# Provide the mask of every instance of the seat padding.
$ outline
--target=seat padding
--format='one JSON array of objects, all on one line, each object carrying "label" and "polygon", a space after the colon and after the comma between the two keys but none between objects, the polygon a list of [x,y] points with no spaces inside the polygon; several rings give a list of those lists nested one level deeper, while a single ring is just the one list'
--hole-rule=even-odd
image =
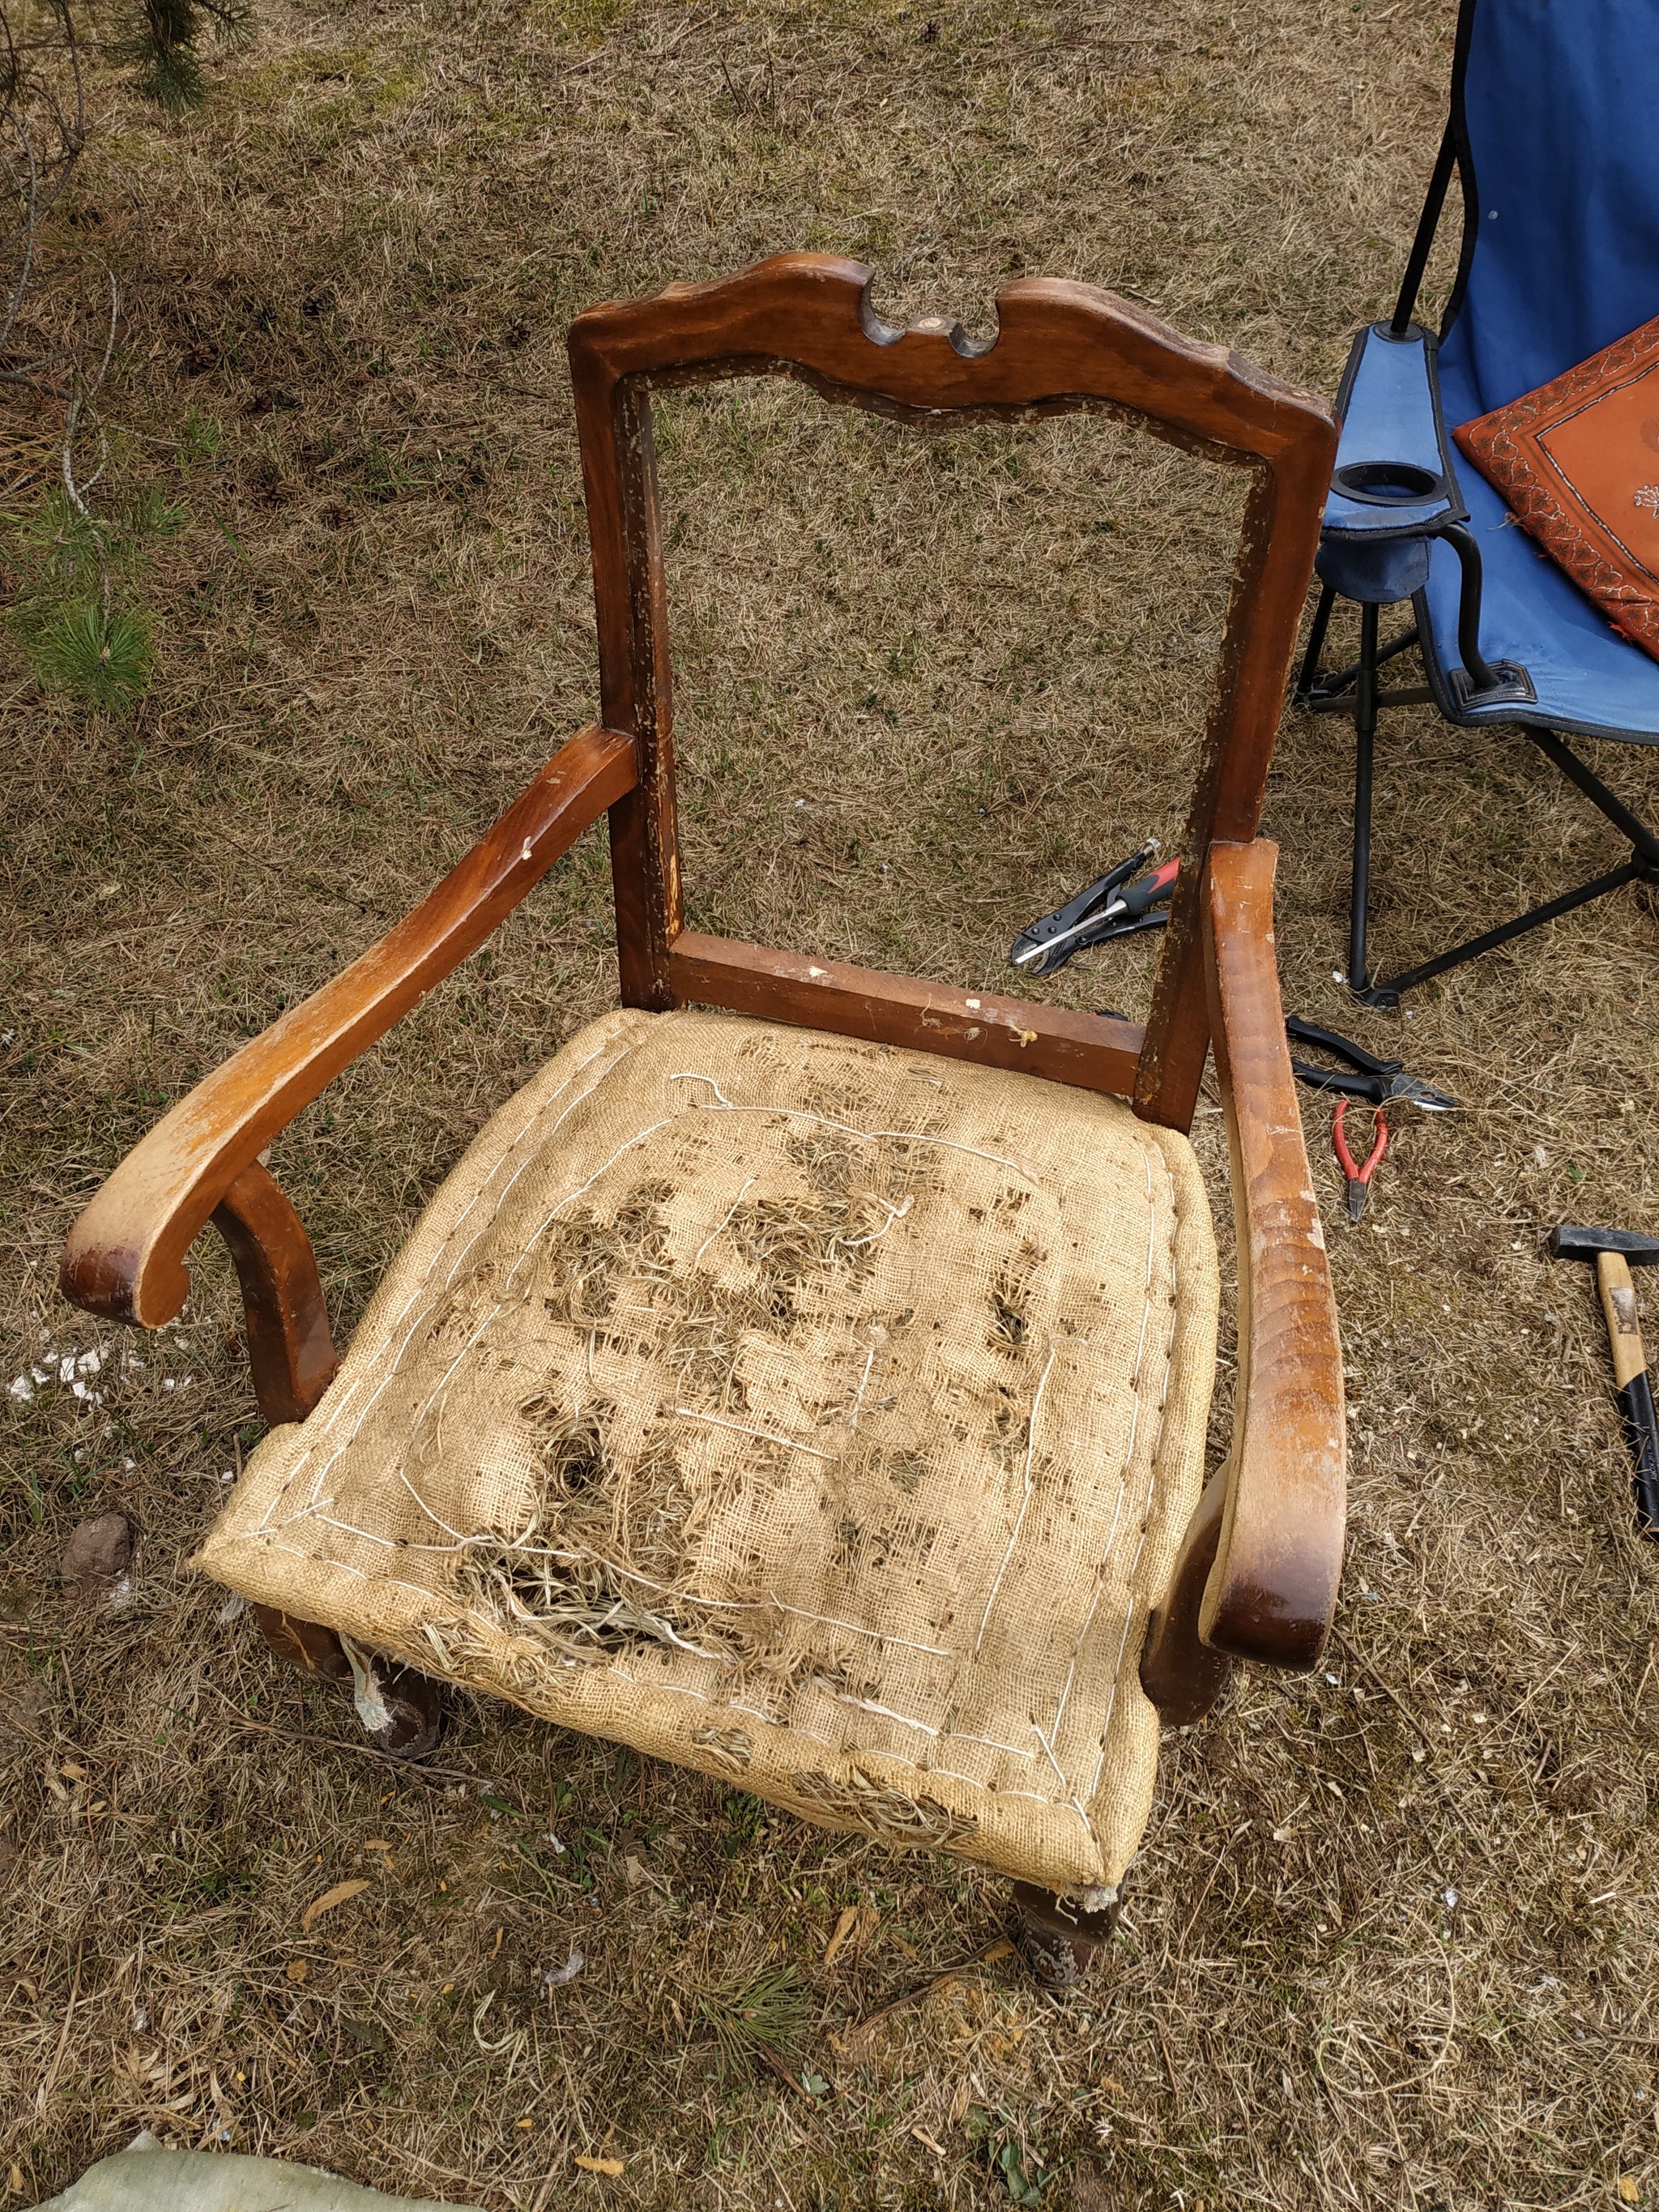
[{"label": "seat padding", "polygon": [[589,1026],[490,1121],[427,1208],[367,1311],[336,1379],[307,1423],[273,1430],[253,1454],[202,1556],[229,1587],[570,1726],[710,1772],[811,1819],[901,1843],[934,1845],[1057,1889],[1111,1888],[1121,1881],[1151,1809],[1159,1723],[1137,1679],[1141,1641],[1200,1492],[1215,1347],[1218,1279],[1209,1207],[1189,1143],[1114,1100],[1029,1077],[721,1014],[620,1012]]}]

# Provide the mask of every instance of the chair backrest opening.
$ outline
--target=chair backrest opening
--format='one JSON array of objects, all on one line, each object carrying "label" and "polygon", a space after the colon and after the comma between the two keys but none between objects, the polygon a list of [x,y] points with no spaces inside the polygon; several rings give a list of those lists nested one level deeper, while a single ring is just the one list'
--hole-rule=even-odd
[{"label": "chair backrest opening", "polygon": [[571,327],[569,343],[593,557],[603,723],[634,738],[641,781],[611,815],[621,983],[624,1003],[661,1009],[690,1000],[942,1049],[926,986],[688,933],[684,925],[674,789],[672,690],[662,532],[653,441],[651,392],[676,385],[769,375],[799,378],[833,401],[931,428],[1095,410],[1134,422],[1191,450],[1253,471],[1184,850],[1187,856],[1144,1039],[1119,1025],[1037,1007],[966,1025],[960,1056],[992,1058],[1133,1096],[1147,1119],[1188,1126],[1209,1039],[1197,924],[1204,856],[1212,841],[1248,842],[1255,834],[1334,448],[1334,423],[1323,404],[1213,346],[1190,342],[1115,295],[1056,280],[1021,280],[999,295],[997,337],[975,339],[937,317],[901,331],[873,313],[868,268],[833,256],[780,255],[728,280],[587,310]]}]

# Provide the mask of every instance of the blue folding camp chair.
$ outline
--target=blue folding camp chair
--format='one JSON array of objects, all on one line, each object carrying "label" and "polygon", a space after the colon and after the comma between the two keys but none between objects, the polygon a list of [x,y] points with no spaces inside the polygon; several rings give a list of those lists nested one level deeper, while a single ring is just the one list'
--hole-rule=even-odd
[{"label": "blue folding camp chair", "polygon": [[[1659,744],[1659,663],[1625,640],[1510,517],[1499,495],[1471,468],[1457,466],[1446,431],[1537,387],[1659,313],[1659,0],[1584,6],[1582,0],[1462,0],[1457,24],[1449,118],[1395,313],[1357,334],[1337,399],[1343,428],[1316,566],[1322,586],[1296,694],[1304,708],[1352,715],[1357,755],[1348,982],[1365,1004],[1390,1006],[1412,988],[1631,881],[1659,882],[1659,840],[1561,739],[1563,731],[1632,744]],[[1405,972],[1378,981],[1367,965],[1367,930],[1373,743],[1378,707],[1431,701],[1456,726],[1516,725],[1631,842],[1628,862]],[[1437,339],[1411,319],[1454,169],[1460,178],[1465,216],[1457,276]],[[1337,674],[1320,665],[1332,605],[1339,594],[1361,606],[1359,661]],[[1427,687],[1378,690],[1379,666],[1417,646]],[[1416,621],[1404,635],[1379,647],[1379,608],[1411,599]]]}]

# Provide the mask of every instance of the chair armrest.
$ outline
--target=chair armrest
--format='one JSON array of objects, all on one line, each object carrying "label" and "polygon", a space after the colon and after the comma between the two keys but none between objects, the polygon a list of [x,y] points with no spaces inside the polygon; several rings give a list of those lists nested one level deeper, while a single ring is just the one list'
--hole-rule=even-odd
[{"label": "chair armrest", "polygon": [[597,817],[635,786],[633,740],[592,725],[573,736],[479,843],[411,914],[331,981],[231,1057],[170,1109],[115,1170],[71,1229],[60,1264],[60,1285],[70,1300],[105,1316],[157,1327],[179,1311],[190,1288],[183,1255],[261,1150],[346,1066],[386,1031],[434,985],[465,959]]},{"label": "chair armrest", "polygon": [[1276,974],[1272,899],[1278,848],[1261,840],[1249,845],[1215,843],[1209,854],[1204,923],[1212,1034],[1228,1127],[1238,1255],[1238,1373],[1234,1438],[1214,1558],[1198,1613],[1198,1636],[1211,1650],[1290,1668],[1308,1669],[1317,1662],[1333,1618],[1343,1553],[1346,1504],[1346,1416],[1340,1346],[1322,1227],[1309,1169]]}]

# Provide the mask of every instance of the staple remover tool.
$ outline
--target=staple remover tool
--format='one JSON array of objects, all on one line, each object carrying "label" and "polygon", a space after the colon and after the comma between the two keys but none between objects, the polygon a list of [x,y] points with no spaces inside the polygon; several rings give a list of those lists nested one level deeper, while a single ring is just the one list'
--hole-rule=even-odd
[{"label": "staple remover tool", "polygon": [[1134,881],[1137,871],[1158,858],[1162,848],[1154,837],[1063,906],[1030,926],[1015,940],[1009,955],[1011,964],[1038,975],[1054,974],[1077,952],[1116,938],[1164,925],[1178,872],[1179,860],[1168,860]]},{"label": "staple remover tool", "polygon": [[[1286,1018],[1286,1034],[1292,1042],[1320,1049],[1348,1064],[1334,1067],[1293,1058],[1291,1066],[1297,1079],[1311,1088],[1337,1095],[1332,1128],[1333,1149],[1345,1177],[1349,1218],[1356,1225],[1364,1216],[1372,1176],[1386,1152],[1389,1135],[1384,1107],[1397,1099],[1432,1113],[1457,1110],[1462,1102],[1407,1073],[1402,1061],[1379,1060],[1350,1039],[1292,1016]],[[1348,1105],[1356,1099],[1369,1102],[1374,1109],[1372,1147],[1363,1165],[1357,1162],[1347,1141],[1345,1124]]]}]

